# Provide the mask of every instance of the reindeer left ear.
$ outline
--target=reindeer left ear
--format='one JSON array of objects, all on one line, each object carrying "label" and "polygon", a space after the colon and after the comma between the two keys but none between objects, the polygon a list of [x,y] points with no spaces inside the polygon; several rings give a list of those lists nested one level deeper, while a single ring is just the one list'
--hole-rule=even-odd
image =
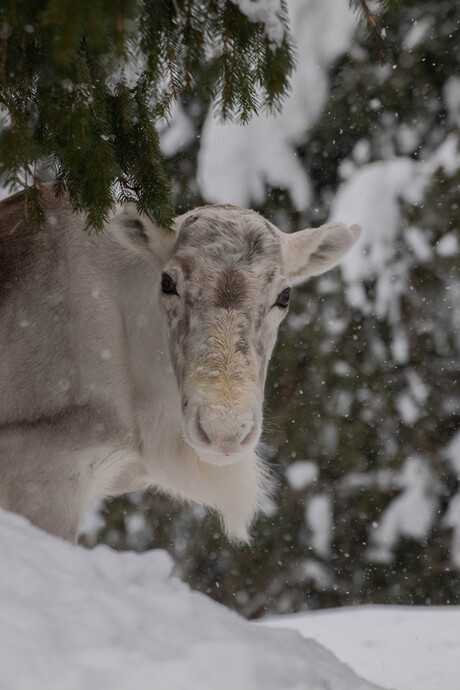
[{"label": "reindeer left ear", "polygon": [[285,269],[289,278],[304,277],[312,275],[318,275],[328,270],[338,263],[341,259],[358,240],[361,230],[360,226],[356,225],[349,227],[341,223],[329,223],[316,228],[311,228],[291,234],[283,234],[282,244]]},{"label": "reindeer left ear", "polygon": [[176,232],[162,228],[155,223],[146,215],[139,215],[134,204],[127,204],[120,213],[111,218],[106,227],[109,232],[123,245],[135,253],[143,255],[150,259],[160,270],[168,259],[169,253],[177,237]]}]

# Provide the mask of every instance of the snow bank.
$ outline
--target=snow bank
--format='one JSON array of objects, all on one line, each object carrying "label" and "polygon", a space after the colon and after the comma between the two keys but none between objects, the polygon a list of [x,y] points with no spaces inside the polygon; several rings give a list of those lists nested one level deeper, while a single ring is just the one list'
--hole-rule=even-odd
[{"label": "snow bank", "polygon": [[327,644],[340,659],[350,664],[368,679],[395,690],[458,690],[460,674],[460,606],[431,607],[363,606],[284,616],[268,619],[263,624],[295,630],[306,636]]},{"label": "snow bank", "polygon": [[0,689],[5,690],[214,690],[369,690],[377,687],[358,678],[353,671],[315,642],[304,640],[295,632],[265,629],[248,622],[170,576],[172,564],[165,552],[118,553],[104,546],[90,551],[71,545],[38,530],[21,517],[0,510]]}]

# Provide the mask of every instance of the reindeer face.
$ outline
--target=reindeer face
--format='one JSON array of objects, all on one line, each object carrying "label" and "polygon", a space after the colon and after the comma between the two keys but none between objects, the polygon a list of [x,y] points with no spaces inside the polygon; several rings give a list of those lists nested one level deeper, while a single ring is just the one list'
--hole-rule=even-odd
[{"label": "reindeer face", "polygon": [[291,290],[290,281],[295,277],[319,274],[333,266],[354,243],[359,235],[357,225],[350,229],[337,223],[288,235],[281,232],[255,212],[228,206],[209,206],[196,209],[176,219],[177,234],[169,233],[126,211],[112,221],[112,226],[124,243],[149,256],[160,270],[159,297],[166,317],[171,360],[182,401],[183,431],[186,441],[197,450],[201,460],[220,465],[235,463],[257,445],[261,434],[263,394],[268,363],[276,338],[278,327],[288,310]]},{"label": "reindeer face", "polygon": [[170,354],[182,399],[185,438],[199,453],[203,460],[221,464],[237,461],[239,455],[255,447],[261,437],[263,393],[268,363],[276,338],[278,327],[288,310],[291,287],[284,270],[281,241],[277,230],[255,213],[234,209],[207,207],[188,214],[182,219],[178,238],[171,257],[163,268],[160,291],[169,329]]}]

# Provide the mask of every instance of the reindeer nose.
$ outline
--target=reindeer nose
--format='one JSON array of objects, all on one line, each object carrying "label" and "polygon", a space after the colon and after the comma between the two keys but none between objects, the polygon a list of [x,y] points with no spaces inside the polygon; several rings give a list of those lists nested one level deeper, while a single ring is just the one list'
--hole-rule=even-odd
[{"label": "reindeer nose", "polygon": [[242,415],[237,415],[231,410],[221,410],[219,415],[206,414],[201,408],[197,406],[189,433],[193,445],[205,452],[212,452],[227,455],[239,454],[246,450],[257,441],[259,430],[255,415],[252,411]]}]

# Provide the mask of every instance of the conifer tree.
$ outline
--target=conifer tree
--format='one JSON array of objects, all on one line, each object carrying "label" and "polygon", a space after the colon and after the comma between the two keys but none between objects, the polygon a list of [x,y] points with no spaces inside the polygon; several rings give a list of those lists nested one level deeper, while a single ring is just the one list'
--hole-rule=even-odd
[{"label": "conifer tree", "polygon": [[[269,26],[242,13],[236,0],[74,0],[5,0],[0,6],[0,111],[5,125],[0,137],[1,171],[8,184],[34,186],[42,166],[52,169],[57,194],[67,188],[73,208],[87,213],[88,225],[100,229],[115,201],[135,201],[140,212],[149,212],[162,226],[169,226],[174,214],[169,185],[163,169],[156,124],[167,115],[173,99],[198,92],[216,99],[216,115],[245,122],[261,108],[278,110],[287,91],[294,60],[284,6]],[[32,212],[40,216],[38,191],[29,188],[28,199]]]},{"label": "conifer tree", "polygon": [[[67,190],[74,210],[85,212],[89,226],[100,229],[115,202],[135,202],[139,211],[150,213],[159,224],[168,227],[174,215],[170,185],[164,170],[158,135],[158,122],[167,115],[173,100],[193,94],[215,102],[216,116],[244,123],[261,110],[278,110],[287,92],[296,54],[291,41],[284,1],[254,0],[249,4],[240,0],[10,0],[3,0],[0,7],[0,128],[0,174],[11,188],[25,187],[28,207],[37,220],[41,219],[39,192],[36,184],[43,176],[53,178],[57,194]],[[374,37],[381,60],[384,56],[382,33],[365,0],[349,0],[351,6],[363,14]],[[383,8],[393,5],[394,0],[379,0]]]}]

